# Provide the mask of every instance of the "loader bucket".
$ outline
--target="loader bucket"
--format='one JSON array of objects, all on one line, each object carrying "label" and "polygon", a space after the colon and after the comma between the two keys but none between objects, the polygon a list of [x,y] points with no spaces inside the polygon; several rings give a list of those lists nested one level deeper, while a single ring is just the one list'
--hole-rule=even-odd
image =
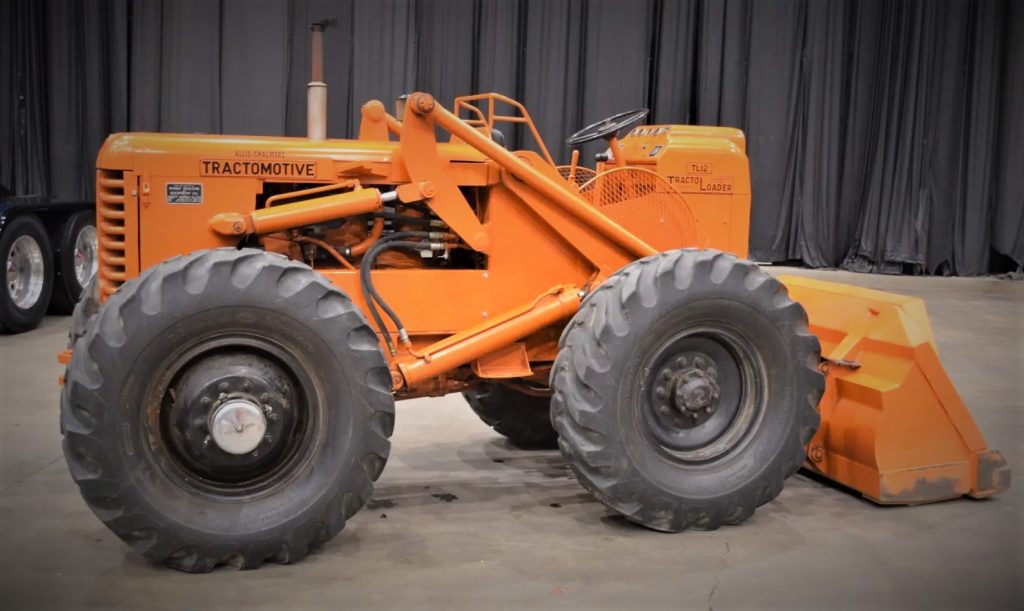
[{"label": "loader bucket", "polygon": [[819,337],[822,348],[822,368],[826,375],[826,389],[819,405],[822,425],[809,443],[805,466],[882,504],[918,504],[965,496],[980,498],[1008,489],[1011,472],[1000,452],[989,450],[983,437],[940,362],[924,303],[921,299],[800,277],[782,276],[791,297],[801,303],[808,313],[810,330]]}]

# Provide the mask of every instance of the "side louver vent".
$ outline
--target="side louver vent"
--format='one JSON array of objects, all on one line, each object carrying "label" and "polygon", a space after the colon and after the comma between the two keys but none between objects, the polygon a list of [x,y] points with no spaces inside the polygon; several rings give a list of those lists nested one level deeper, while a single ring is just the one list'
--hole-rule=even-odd
[{"label": "side louver vent", "polygon": [[99,169],[97,173],[97,234],[99,250],[99,259],[98,272],[101,300],[113,294],[126,279],[126,233],[125,182],[123,172]]}]

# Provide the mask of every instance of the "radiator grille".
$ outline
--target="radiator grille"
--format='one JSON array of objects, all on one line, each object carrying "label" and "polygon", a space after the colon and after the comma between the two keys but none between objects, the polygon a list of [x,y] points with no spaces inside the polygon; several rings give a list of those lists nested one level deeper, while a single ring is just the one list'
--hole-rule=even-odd
[{"label": "radiator grille", "polygon": [[97,173],[97,232],[99,257],[98,274],[101,300],[114,293],[126,279],[126,232],[125,181],[123,172],[99,169]]}]

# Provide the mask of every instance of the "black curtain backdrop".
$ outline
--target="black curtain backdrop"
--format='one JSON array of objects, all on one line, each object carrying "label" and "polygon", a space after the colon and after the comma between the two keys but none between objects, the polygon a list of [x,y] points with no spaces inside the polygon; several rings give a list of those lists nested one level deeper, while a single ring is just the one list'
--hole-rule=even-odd
[{"label": "black curtain backdrop", "polygon": [[[973,275],[989,272],[994,261],[1024,263],[1024,0],[403,0],[0,0],[0,192],[90,199],[94,156],[105,135],[116,130],[146,130],[302,136],[305,129],[305,84],[309,78],[309,21],[326,16],[338,17],[339,27],[325,35],[326,77],[329,87],[329,137],[345,137],[357,131],[359,105],[374,97],[389,102],[402,93],[424,89],[448,104],[454,96],[475,91],[498,91],[524,101],[556,158],[568,159],[564,138],[580,127],[626,108],[650,107],[653,122],[728,125],[746,130],[754,190],[750,241],[753,258],[868,271]],[[531,146],[522,133],[512,133],[513,145]]]}]

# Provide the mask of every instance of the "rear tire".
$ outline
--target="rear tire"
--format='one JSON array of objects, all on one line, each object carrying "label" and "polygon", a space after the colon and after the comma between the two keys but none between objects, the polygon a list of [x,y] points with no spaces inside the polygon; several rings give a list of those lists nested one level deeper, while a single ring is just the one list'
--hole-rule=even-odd
[{"label": "rear tire", "polygon": [[557,434],[552,427],[550,415],[550,398],[527,395],[499,384],[488,383],[462,393],[471,408],[483,422],[508,439],[510,443],[522,449],[557,449]]},{"label": "rear tire", "polygon": [[95,214],[90,211],[81,211],[70,216],[63,224],[55,237],[56,247],[54,251],[55,282],[51,304],[51,310],[59,314],[71,314],[96,272],[98,260],[98,246],[96,240]]},{"label": "rear tire", "polygon": [[385,466],[395,414],[390,375],[376,335],[351,300],[308,266],[257,250],[216,249],[175,258],[154,267],[124,285],[104,303],[74,348],[60,402],[65,458],[87,504],[110,529],[147,558],[187,572],[205,572],[221,564],[254,569],[266,561],[297,562],[314,547],[333,538],[371,497],[373,484]]},{"label": "rear tire", "polygon": [[808,332],[805,310],[789,298],[783,285],[751,263],[714,251],[668,251],[630,264],[591,293],[564,332],[552,375],[552,417],[562,451],[581,483],[601,501],[630,520],[656,530],[713,529],[722,524],[738,524],[781,492],[784,480],[797,471],[805,456],[805,446],[818,426],[817,404],[823,389],[823,377],[818,370],[820,347],[817,338]]},{"label": "rear tire", "polygon": [[4,266],[0,288],[0,333],[20,333],[37,327],[45,315],[49,304],[53,288],[53,265],[50,243],[44,225],[33,215],[23,215],[15,218],[8,223],[0,237],[0,265]]}]

